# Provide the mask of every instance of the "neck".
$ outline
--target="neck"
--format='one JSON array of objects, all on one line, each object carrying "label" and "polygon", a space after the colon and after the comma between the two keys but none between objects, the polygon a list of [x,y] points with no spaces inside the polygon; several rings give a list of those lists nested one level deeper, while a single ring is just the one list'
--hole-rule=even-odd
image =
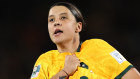
[{"label": "neck", "polygon": [[80,43],[79,36],[78,37],[66,42],[59,44],[57,44],[57,48],[60,53],[68,52],[73,53],[75,53],[76,52],[78,48]]}]

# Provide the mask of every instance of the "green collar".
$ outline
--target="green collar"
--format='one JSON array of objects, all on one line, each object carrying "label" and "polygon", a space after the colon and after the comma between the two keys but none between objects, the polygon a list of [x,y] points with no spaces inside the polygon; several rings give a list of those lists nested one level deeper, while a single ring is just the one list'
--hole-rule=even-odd
[{"label": "green collar", "polygon": [[81,48],[82,43],[81,41],[77,50],[77,52],[80,52],[80,48]]}]

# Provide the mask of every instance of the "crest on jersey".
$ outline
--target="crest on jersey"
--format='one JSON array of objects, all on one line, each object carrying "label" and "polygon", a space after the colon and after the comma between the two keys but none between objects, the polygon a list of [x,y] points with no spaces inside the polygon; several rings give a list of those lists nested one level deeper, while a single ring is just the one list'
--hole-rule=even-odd
[{"label": "crest on jersey", "polygon": [[32,73],[31,78],[37,77],[39,73],[41,65],[37,65],[39,66],[35,66]]},{"label": "crest on jersey", "polygon": [[110,53],[110,55],[114,58],[115,58],[120,65],[122,63],[127,60],[116,50]]}]

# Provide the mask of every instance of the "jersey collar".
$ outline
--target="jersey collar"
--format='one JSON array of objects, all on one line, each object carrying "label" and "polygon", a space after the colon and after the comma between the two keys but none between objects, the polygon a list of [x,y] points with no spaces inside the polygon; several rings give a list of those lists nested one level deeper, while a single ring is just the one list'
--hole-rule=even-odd
[{"label": "jersey collar", "polygon": [[82,43],[81,41],[77,50],[77,52],[80,52],[80,48],[81,48]]}]

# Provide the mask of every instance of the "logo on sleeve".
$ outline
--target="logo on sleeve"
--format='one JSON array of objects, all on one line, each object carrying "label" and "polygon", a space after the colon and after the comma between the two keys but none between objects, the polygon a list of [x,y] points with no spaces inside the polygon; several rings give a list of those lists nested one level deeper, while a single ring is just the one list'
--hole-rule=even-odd
[{"label": "logo on sleeve", "polygon": [[32,73],[31,78],[37,77],[39,73],[41,65],[37,65],[39,66],[35,66]]},{"label": "logo on sleeve", "polygon": [[125,61],[127,60],[116,50],[112,52],[111,51],[110,55],[115,58],[118,62],[120,64],[124,62]]}]

